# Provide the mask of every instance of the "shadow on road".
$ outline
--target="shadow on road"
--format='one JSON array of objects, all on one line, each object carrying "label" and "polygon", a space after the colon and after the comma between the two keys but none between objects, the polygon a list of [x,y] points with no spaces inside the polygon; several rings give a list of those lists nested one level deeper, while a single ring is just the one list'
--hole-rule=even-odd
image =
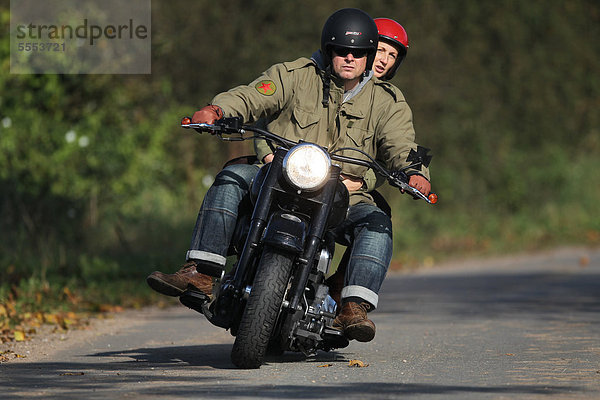
[{"label": "shadow on road", "polygon": [[173,391],[159,391],[157,394],[187,398],[209,393],[212,398],[264,398],[285,399],[328,398],[398,398],[403,395],[442,395],[478,394],[503,394],[530,395],[534,394],[555,395],[577,392],[578,388],[553,386],[531,385],[511,385],[499,387],[478,387],[472,386],[386,383],[376,382],[362,382],[358,383],[347,383],[314,387],[309,384],[305,385],[282,385],[236,386],[225,385],[208,387],[204,386],[200,391],[194,388],[177,388]]},{"label": "shadow on road", "polygon": [[235,368],[229,359],[229,355],[231,350],[232,344],[215,344],[213,345],[183,346],[157,347],[157,348],[149,347],[123,351],[115,351],[90,354],[89,357],[103,357],[112,359],[109,364],[114,365],[115,363],[120,365],[129,364],[161,368],[170,367],[197,366],[206,366],[221,369],[231,369]]},{"label": "shadow on road", "polygon": [[[245,380],[243,375],[236,377],[203,373],[206,365],[213,365],[213,361],[199,360],[193,353],[202,350],[227,350],[225,346],[199,346],[188,348],[141,349],[130,353],[131,361],[107,363],[48,363],[12,364],[9,370],[5,370],[3,379],[0,383],[0,393],[9,398],[34,398],[38,392],[41,396],[69,399],[89,398],[92,392],[99,398],[135,391],[136,396],[162,396],[166,398],[287,398],[296,399],[313,398],[317,390],[319,398],[394,398],[403,395],[458,395],[465,394],[540,395],[585,394],[587,389],[573,386],[523,385],[481,386],[469,385],[447,385],[408,383],[348,382],[315,386],[308,381],[306,385],[294,384],[280,384],[275,376],[265,375],[260,378],[261,384],[252,384]],[[218,368],[228,368],[225,362],[217,362]],[[106,353],[107,357],[119,356],[121,353]],[[177,372],[183,368],[187,369],[185,375]],[[163,372],[168,368],[169,374]],[[184,360],[178,359],[182,355]]]},{"label": "shadow on road", "polygon": [[[152,348],[143,348],[124,351],[115,351],[90,354],[89,357],[105,357],[114,359],[109,364],[117,363],[118,365],[143,363],[147,366],[159,368],[179,366],[211,367],[217,369],[237,369],[230,360],[230,355],[232,344],[216,344],[214,345],[179,346]],[[320,352],[316,355],[308,358],[300,353],[287,352],[281,355],[273,356],[266,356],[266,364],[272,364],[296,362],[313,362],[317,363],[332,362],[348,362],[348,359],[333,350],[332,352]]]}]

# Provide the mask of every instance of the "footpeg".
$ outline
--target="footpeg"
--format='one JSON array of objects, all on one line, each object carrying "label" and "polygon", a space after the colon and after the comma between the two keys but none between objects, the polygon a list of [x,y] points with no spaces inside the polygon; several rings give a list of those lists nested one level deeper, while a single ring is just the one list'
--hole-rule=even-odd
[{"label": "footpeg", "polygon": [[209,303],[210,299],[207,295],[200,291],[188,289],[179,297],[180,302],[185,306],[198,312],[205,314],[206,308],[205,306]]},{"label": "footpeg", "polygon": [[324,340],[324,346],[326,350],[338,348],[344,348],[349,345],[349,341],[344,335],[341,331],[334,329],[326,327],[323,331],[322,335]]}]

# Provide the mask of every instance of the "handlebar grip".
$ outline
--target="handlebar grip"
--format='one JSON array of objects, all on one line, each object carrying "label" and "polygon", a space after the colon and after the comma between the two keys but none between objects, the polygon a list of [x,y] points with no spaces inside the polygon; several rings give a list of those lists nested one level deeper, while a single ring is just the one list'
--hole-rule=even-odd
[{"label": "handlebar grip", "polygon": [[211,123],[193,123],[190,117],[184,117],[181,121],[181,127],[188,129],[193,129],[200,133],[208,132],[214,135],[233,134],[243,134],[244,128],[241,118],[237,117],[222,118]]},{"label": "handlebar grip", "polygon": [[436,204],[438,199],[437,193],[431,192],[427,196],[414,187],[412,187],[405,183],[402,183],[399,188],[405,192],[410,194],[415,200],[420,199],[425,201],[431,204]]}]

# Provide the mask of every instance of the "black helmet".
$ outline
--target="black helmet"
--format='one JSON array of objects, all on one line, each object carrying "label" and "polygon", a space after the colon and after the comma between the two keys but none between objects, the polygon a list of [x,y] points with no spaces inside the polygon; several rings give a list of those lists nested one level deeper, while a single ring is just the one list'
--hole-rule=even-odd
[{"label": "black helmet", "polygon": [[371,70],[377,50],[378,38],[379,36],[377,27],[374,21],[368,14],[361,10],[354,8],[345,8],[337,11],[330,16],[323,27],[321,39],[321,49],[326,66],[331,65],[331,49],[333,46],[357,49],[365,49],[368,51],[367,55],[366,72]]}]

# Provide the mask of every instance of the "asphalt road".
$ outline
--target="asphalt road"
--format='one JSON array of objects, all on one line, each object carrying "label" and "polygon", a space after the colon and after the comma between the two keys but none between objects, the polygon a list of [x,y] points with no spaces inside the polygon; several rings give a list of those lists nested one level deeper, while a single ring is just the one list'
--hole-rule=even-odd
[{"label": "asphalt road", "polygon": [[[259,370],[238,370],[230,363],[229,354],[234,339],[228,333],[211,325],[199,314],[180,306],[167,309],[148,309],[117,314],[113,319],[95,322],[92,330],[69,332],[66,337],[53,337],[20,349],[27,356],[0,365],[0,398],[44,398],[87,399],[101,398],[296,399],[388,399],[393,398],[474,399],[600,399],[600,250],[569,249],[540,255],[473,261],[388,276],[381,292],[380,308],[370,315],[377,326],[376,340],[366,344],[353,342],[348,348],[307,359],[291,353],[270,360]],[[361,360],[367,367],[348,367],[349,360]]]}]

